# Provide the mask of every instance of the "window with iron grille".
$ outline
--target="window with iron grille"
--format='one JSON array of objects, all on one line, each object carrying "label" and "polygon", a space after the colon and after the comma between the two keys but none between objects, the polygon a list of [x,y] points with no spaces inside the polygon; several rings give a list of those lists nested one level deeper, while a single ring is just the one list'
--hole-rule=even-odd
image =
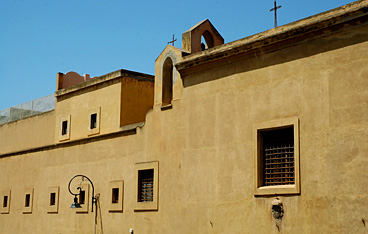
[{"label": "window with iron grille", "polygon": [[139,184],[138,186],[139,190],[138,193],[138,202],[151,202],[153,201],[154,191],[154,169],[149,169],[147,170],[139,170],[138,175],[138,180]]},{"label": "window with iron grille", "polygon": [[293,126],[278,129],[274,129],[260,132],[261,147],[262,153],[261,151],[262,186],[292,185],[295,184],[295,173],[294,150],[294,130]]}]

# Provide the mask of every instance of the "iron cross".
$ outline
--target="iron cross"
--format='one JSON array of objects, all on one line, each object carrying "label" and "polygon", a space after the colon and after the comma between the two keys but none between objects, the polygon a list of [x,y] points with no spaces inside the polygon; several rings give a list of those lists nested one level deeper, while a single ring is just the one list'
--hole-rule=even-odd
[{"label": "iron cross", "polygon": [[280,6],[277,6],[276,1],[276,0],[274,2],[274,8],[270,9],[270,11],[274,11],[275,13],[274,12],[275,16],[275,21],[274,26],[276,29],[277,25],[277,9],[281,8],[281,4]]},{"label": "iron cross", "polygon": [[173,33],[173,37],[172,41],[169,41],[168,44],[171,43],[172,43],[172,46],[174,46],[174,42],[178,40],[176,39],[174,39],[174,35]]}]

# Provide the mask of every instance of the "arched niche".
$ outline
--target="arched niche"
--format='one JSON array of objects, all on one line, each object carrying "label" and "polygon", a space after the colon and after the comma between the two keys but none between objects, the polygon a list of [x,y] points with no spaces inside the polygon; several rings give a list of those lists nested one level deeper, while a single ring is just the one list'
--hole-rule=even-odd
[{"label": "arched niche", "polygon": [[162,68],[162,105],[170,105],[173,98],[173,62],[171,58],[169,57],[167,57],[164,62]]}]

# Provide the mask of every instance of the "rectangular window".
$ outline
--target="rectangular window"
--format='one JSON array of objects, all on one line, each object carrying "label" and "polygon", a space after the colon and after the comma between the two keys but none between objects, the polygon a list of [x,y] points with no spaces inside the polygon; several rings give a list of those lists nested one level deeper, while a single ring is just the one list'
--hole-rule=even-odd
[{"label": "rectangular window", "polygon": [[8,205],[8,196],[4,196],[3,202],[3,206],[5,209]]},{"label": "rectangular window", "polygon": [[25,199],[25,207],[30,207],[30,201],[31,195],[30,194],[26,194]]},{"label": "rectangular window", "polygon": [[78,196],[78,202],[81,206],[81,208],[75,209],[76,213],[88,213],[90,209],[89,206],[91,203],[89,199],[91,198],[90,195],[90,188],[89,184],[83,183],[80,185],[81,189],[80,192]]},{"label": "rectangular window", "polygon": [[50,193],[50,206],[54,206],[56,203],[56,193]]},{"label": "rectangular window", "polygon": [[59,141],[71,140],[70,139],[71,121],[71,115],[65,115],[67,116],[62,116],[60,119],[59,139]]},{"label": "rectangular window", "polygon": [[52,213],[58,213],[59,199],[59,186],[54,186],[56,187],[49,187],[48,190],[49,196],[49,200],[47,206],[47,213],[51,214]]},{"label": "rectangular window", "polygon": [[100,133],[100,121],[101,107],[95,107],[97,108],[93,108],[89,109],[88,114],[89,127],[88,132],[88,136],[92,136]]},{"label": "rectangular window", "polygon": [[24,194],[24,200],[25,198],[24,202],[23,213],[25,214],[29,213],[28,214],[32,213],[33,203],[33,198],[34,190],[33,188],[31,189],[25,189]]},{"label": "rectangular window", "polygon": [[153,201],[154,179],[154,171],[153,169],[149,169],[147,170],[140,170],[138,176],[139,187],[138,200],[140,202],[151,202]]},{"label": "rectangular window", "polygon": [[81,190],[79,196],[79,204],[83,205],[84,203],[85,205],[85,191],[83,190]]},{"label": "rectangular window", "polygon": [[119,188],[113,188],[112,191],[112,203],[118,203],[119,201]]},{"label": "rectangular window", "polygon": [[109,212],[122,212],[123,210],[123,206],[124,192],[123,187],[124,183],[123,180],[117,180],[113,181],[110,181],[109,186],[110,188],[109,192],[110,191],[109,195],[111,198],[111,203],[110,203],[108,208],[109,210]]},{"label": "rectangular window", "polygon": [[135,163],[135,169],[136,191],[136,196],[135,211],[141,211],[158,210],[159,188],[159,165],[158,161],[153,161],[149,162]]},{"label": "rectangular window", "polygon": [[10,210],[11,196],[11,191],[9,190],[2,190],[4,191],[0,191],[1,196],[0,197],[0,213],[3,214],[9,214]]},{"label": "rectangular window", "polygon": [[68,121],[63,121],[62,124],[62,135],[66,135],[68,131],[67,132],[68,126]]},{"label": "rectangular window", "polygon": [[294,184],[295,180],[294,169],[294,140],[293,127],[292,126],[285,128],[266,131],[260,131],[260,139],[262,147],[261,157],[262,165],[262,185],[264,186],[283,185]]},{"label": "rectangular window", "polygon": [[97,126],[97,113],[93,113],[95,114],[91,114],[90,119],[91,117],[90,125],[90,129],[95,129]]},{"label": "rectangular window", "polygon": [[298,118],[291,118],[272,121],[256,125],[255,134],[255,185],[255,195],[300,194],[299,173],[299,122]]}]

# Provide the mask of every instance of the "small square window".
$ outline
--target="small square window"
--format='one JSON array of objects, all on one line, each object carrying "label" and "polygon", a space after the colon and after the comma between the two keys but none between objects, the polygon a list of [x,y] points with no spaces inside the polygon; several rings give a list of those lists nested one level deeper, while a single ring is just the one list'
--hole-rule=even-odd
[{"label": "small square window", "polygon": [[66,135],[68,131],[67,132],[68,126],[68,121],[63,121],[62,124],[62,133],[60,134],[65,135]]},{"label": "small square window", "polygon": [[158,210],[158,198],[159,174],[158,161],[153,161],[155,162],[151,162],[139,163],[135,164],[136,176],[136,199],[135,211],[148,210]]},{"label": "small square window", "polygon": [[95,129],[97,126],[97,113],[95,113],[91,115],[91,118],[90,129]]},{"label": "small square window", "polygon": [[109,205],[109,212],[122,212],[123,210],[123,197],[124,193],[123,188],[123,182],[122,180],[119,180],[115,181],[111,181],[110,184],[110,192],[111,202]]},{"label": "small square window", "polygon": [[287,119],[272,121],[266,123],[258,124],[255,131],[255,143],[256,149],[255,156],[255,195],[300,194],[299,173],[299,121],[296,117],[291,119]]},{"label": "small square window", "polygon": [[49,213],[58,213],[59,193],[59,188],[58,186],[56,187],[49,187],[48,189],[49,193],[49,197],[47,211]]},{"label": "small square window", "polygon": [[9,190],[3,190],[5,191],[1,191],[0,202],[0,213],[3,214],[9,214],[10,208],[10,199],[11,191]]}]

